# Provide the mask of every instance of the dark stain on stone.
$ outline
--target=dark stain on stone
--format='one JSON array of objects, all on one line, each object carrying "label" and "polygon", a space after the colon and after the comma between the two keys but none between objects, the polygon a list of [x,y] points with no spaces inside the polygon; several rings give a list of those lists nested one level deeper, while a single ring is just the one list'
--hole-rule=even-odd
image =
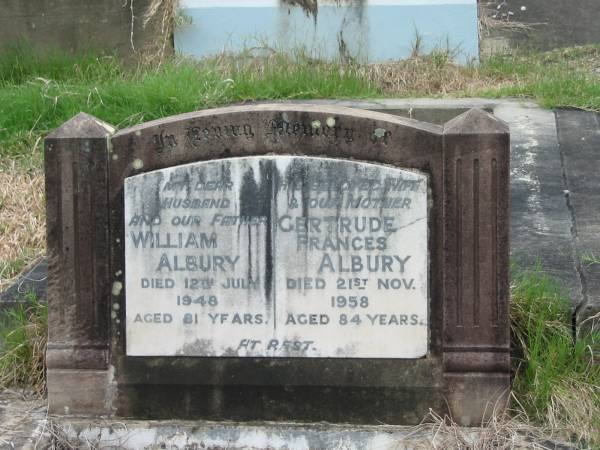
[{"label": "dark stain on stone", "polygon": [[239,355],[237,351],[231,347],[227,347],[223,352],[221,356],[226,357],[238,357]]},{"label": "dark stain on stone", "polygon": [[232,163],[228,162],[220,165],[220,173],[221,171],[220,177],[220,181],[224,181],[231,182],[231,164]]},{"label": "dark stain on stone", "polygon": [[[319,0],[280,0],[280,7],[288,7],[288,14],[291,7],[298,7],[302,9],[307,17],[312,17],[316,26],[319,6]],[[362,23],[364,8],[366,0],[334,0],[334,5],[339,7],[342,6],[347,6],[355,9],[360,22]]]},{"label": "dark stain on stone", "polygon": [[[272,290],[274,259],[275,253],[274,248],[275,240],[273,234],[273,228],[277,218],[272,216],[274,207],[277,203],[277,198],[279,183],[279,174],[274,160],[267,159],[260,162],[259,171],[258,184],[255,179],[254,171],[251,167],[243,174],[239,197],[240,199],[240,215],[251,217],[266,217],[265,256],[265,271],[264,275],[265,285],[265,297],[268,306],[272,301]],[[251,241],[249,238],[249,249],[248,247],[249,261],[252,252]]]},{"label": "dark stain on stone", "polygon": [[[253,168],[249,168],[243,175],[240,191],[240,216],[261,216],[262,210],[261,205],[259,203],[260,199],[258,197],[258,186],[255,180]],[[248,276],[250,279],[252,272],[252,225],[248,224],[248,246],[247,250],[248,256]],[[239,227],[238,229],[238,244],[239,242]]]},{"label": "dark stain on stone", "polygon": [[278,218],[273,217],[271,205],[276,205],[279,182],[279,178],[275,160],[269,159],[260,162],[260,175],[259,198],[262,199],[263,207],[266,211],[267,222],[267,226],[265,242],[265,294],[267,299],[271,300],[274,260],[275,256],[273,228]]},{"label": "dark stain on stone", "polygon": [[[192,189],[191,181],[191,175],[189,169],[182,168],[176,170],[172,172],[169,178],[168,185],[167,189],[176,192],[182,191],[184,188],[186,193],[186,198],[190,198]],[[198,169],[199,177],[201,181],[203,180],[204,172],[203,168]]]},{"label": "dark stain on stone", "polygon": [[302,183],[301,182],[302,205],[302,216],[306,218],[309,216],[308,207],[309,209],[310,192],[309,169],[307,164],[301,167],[301,177]]},{"label": "dark stain on stone", "polygon": [[[252,253],[252,227],[249,223],[247,226],[248,234],[248,257],[247,255],[248,260],[247,277],[249,280],[253,280],[252,274],[253,270]],[[239,241],[239,228],[238,230],[238,243]]]},{"label": "dark stain on stone", "polygon": [[164,176],[160,172],[158,173],[148,174],[144,175],[141,187],[142,207],[142,214],[152,220],[151,223],[158,217],[160,217],[161,206],[160,203],[160,190]]},{"label": "dark stain on stone", "polygon": [[212,339],[197,339],[192,343],[186,343],[177,353],[177,355],[184,356],[214,356],[216,355],[215,351],[213,347],[213,343]]},{"label": "dark stain on stone", "polygon": [[304,12],[307,17],[312,17],[316,26],[317,21],[318,11],[318,0],[280,0],[282,6],[293,7],[300,7]]},{"label": "dark stain on stone", "polygon": [[254,170],[250,168],[243,174],[240,192],[240,216],[265,216],[264,206],[262,203],[262,199],[258,197],[259,189],[255,179]]},{"label": "dark stain on stone", "polygon": [[[309,171],[309,166],[304,160],[294,159],[286,172],[286,181],[288,185],[294,187],[291,190],[293,197],[295,201],[295,195],[294,193],[297,186],[300,185],[301,195],[302,217],[309,217],[309,209],[310,189],[311,179]],[[289,188],[287,192],[290,192]]]}]

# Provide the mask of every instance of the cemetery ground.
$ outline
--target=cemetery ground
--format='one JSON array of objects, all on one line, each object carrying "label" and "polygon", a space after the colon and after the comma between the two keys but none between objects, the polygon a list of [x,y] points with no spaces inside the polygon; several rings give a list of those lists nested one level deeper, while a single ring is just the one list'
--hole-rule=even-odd
[{"label": "cemetery ground", "polygon": [[[124,67],[111,57],[53,55],[41,57],[23,49],[0,56],[0,292],[9,287],[22,270],[43,255],[45,238],[42,146],[43,136],[82,110],[121,128],[174,114],[234,103],[264,100],[347,99],[419,97],[527,97],[548,109],[573,107],[600,112],[600,46],[589,46],[536,54],[520,54],[494,57],[477,66],[458,66],[452,63],[452,52],[444,49],[422,56],[416,47],[413,57],[403,62],[368,66],[314,61],[300,52],[290,58],[270,49],[196,62],[180,59],[161,61],[149,59],[136,67]],[[596,330],[574,335],[568,285],[545,274],[545,267],[516,266],[512,268],[511,314],[514,349],[514,384],[510,418],[495,418],[480,437],[478,448],[512,448],[514,436],[549,436],[585,449],[600,446],[600,338]],[[0,382],[4,385],[26,385],[39,397],[44,391],[45,305],[30,296],[31,305],[5,311],[1,329]],[[430,426],[458,446],[468,446],[468,435],[432,416]],[[585,267],[599,266],[600,254],[583,251],[579,259]]]}]

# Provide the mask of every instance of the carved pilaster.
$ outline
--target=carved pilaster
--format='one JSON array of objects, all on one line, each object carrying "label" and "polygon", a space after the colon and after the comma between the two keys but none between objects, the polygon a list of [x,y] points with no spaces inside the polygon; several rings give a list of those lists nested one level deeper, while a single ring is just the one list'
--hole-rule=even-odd
[{"label": "carved pilaster", "polygon": [[508,269],[509,247],[508,238],[509,136],[506,124],[493,116],[481,110],[473,109],[447,123],[444,128],[444,250],[445,254],[444,287],[444,303],[443,360],[447,399],[453,416],[463,425],[476,425],[500,402],[504,402],[509,389],[510,361],[510,349],[508,307]]},{"label": "carved pilaster", "polygon": [[48,370],[48,387],[51,410],[76,412],[82,399],[77,397],[61,378],[69,377],[75,382],[68,385],[73,388],[79,374],[88,378],[93,371],[95,377],[102,377],[108,366],[109,308],[110,295],[109,276],[108,207],[107,184],[108,145],[107,140],[113,131],[112,127],[84,113],[80,113],[46,138],[45,147],[47,222],[48,272],[49,340],[46,358]]}]

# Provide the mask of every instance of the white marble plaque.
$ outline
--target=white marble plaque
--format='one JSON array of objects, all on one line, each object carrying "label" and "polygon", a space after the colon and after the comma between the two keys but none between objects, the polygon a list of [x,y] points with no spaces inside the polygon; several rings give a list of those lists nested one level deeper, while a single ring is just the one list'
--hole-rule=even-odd
[{"label": "white marble plaque", "polygon": [[140,356],[389,358],[416,358],[426,356],[428,346],[428,190],[426,174],[368,163],[324,158],[281,156],[266,156],[217,160],[183,165],[134,176],[125,180],[126,354]]}]

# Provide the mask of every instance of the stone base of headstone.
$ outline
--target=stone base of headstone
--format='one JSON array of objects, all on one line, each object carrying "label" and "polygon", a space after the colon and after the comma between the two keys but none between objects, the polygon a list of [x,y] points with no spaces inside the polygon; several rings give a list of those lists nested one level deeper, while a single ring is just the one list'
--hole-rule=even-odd
[{"label": "stone base of headstone", "polygon": [[[51,448],[117,448],[121,450],[156,449],[184,450],[195,449],[220,450],[339,450],[387,449],[402,450],[422,449],[487,448],[490,442],[509,448],[539,448],[569,450],[576,448],[554,437],[549,439],[531,427],[525,426],[521,429],[513,422],[496,421],[484,427],[466,428],[437,418],[417,426],[394,426],[386,425],[370,426],[336,425],[319,423],[301,424],[281,422],[252,423],[179,421],[91,420],[83,418],[50,417],[45,427],[39,427],[29,440],[37,443],[37,449],[47,445]],[[38,431],[45,432],[41,437]]]},{"label": "stone base of headstone", "polygon": [[48,415],[46,401],[35,398],[26,392],[5,390],[0,392],[0,415],[2,422],[0,429],[0,448],[30,450],[52,448],[95,448],[129,450],[148,449],[190,450],[194,449],[227,450],[327,450],[390,449],[399,450],[421,448],[456,448],[460,445],[478,449],[493,436],[495,444],[510,443],[511,448],[537,448],[570,449],[575,447],[557,441],[534,437],[534,429],[526,428],[520,432],[515,423],[493,422],[491,426],[480,428],[463,428],[430,416],[430,421],[414,427],[381,425],[377,426],[356,426],[344,424],[336,425],[320,423],[297,424],[288,422],[245,423],[196,421],[150,421],[106,418],[96,419],[78,416]]}]

